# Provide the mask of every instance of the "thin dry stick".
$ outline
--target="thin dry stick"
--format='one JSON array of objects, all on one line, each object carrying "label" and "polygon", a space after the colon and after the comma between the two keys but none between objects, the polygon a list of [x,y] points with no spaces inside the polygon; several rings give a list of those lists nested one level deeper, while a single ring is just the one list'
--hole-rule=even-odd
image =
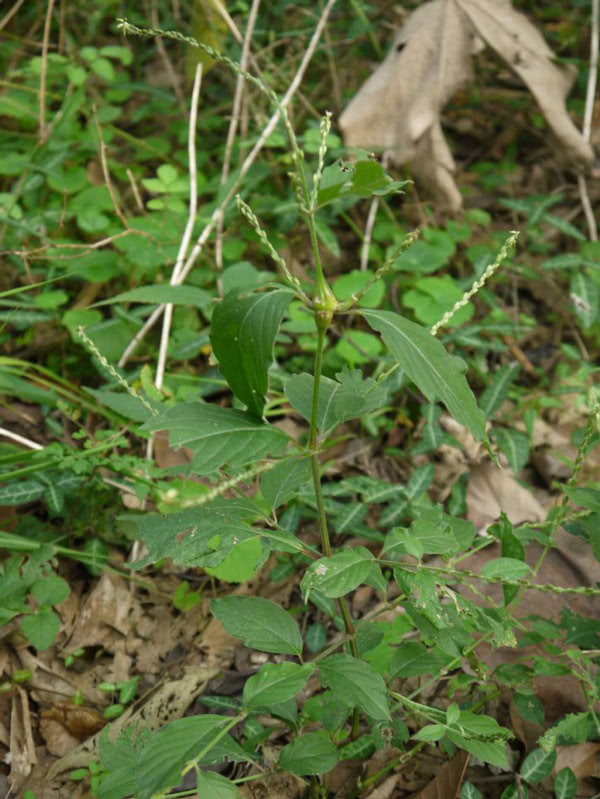
[{"label": "thin dry stick", "polygon": [[0,31],[7,25],[10,20],[16,13],[24,2],[24,0],[18,0],[13,6],[7,13],[0,22]]},{"label": "thin dry stick", "polygon": [[[336,0],[328,0],[319,20],[299,67],[286,93],[242,165],[238,177],[231,186],[229,191],[218,207],[213,212],[209,221],[199,237],[192,251],[181,272],[178,284],[184,281],[213,230],[217,222],[219,213],[225,210],[238,191],[243,178],[253,164],[262,148],[279,121],[281,114],[281,109],[285,109],[290,102],[301,82],[307,67],[313,55],[332,8]],[[166,305],[160,305],[153,312],[125,350],[119,362],[119,366],[123,367],[139,343],[160,317],[164,311]]]},{"label": "thin dry stick", "polygon": [[[202,79],[202,63],[196,65],[189,120],[188,148],[190,183],[190,198],[188,219],[180,245],[175,265],[173,269],[169,285],[176,286],[179,282],[179,277],[190,242],[197,209],[197,169],[195,136],[197,124],[197,114],[200,90]],[[167,303],[165,307],[157,367],[155,384],[158,389],[162,388],[166,362],[173,308],[173,303]]]},{"label": "thin dry stick", "polygon": [[4,428],[0,427],[0,436],[10,439],[27,447],[30,449],[39,450],[43,449],[44,447],[36,442],[24,437],[9,430]]},{"label": "thin dry stick", "polygon": [[[598,63],[600,0],[592,0],[592,22],[590,52],[590,59],[582,135],[586,141],[590,141],[592,120],[597,78]],[[593,242],[598,240],[597,224],[589,196],[586,180],[584,174],[578,174],[578,182],[581,202],[588,226],[589,237]]]},{"label": "thin dry stick", "polygon": [[[372,232],[376,218],[379,206],[379,196],[374,196],[371,201],[367,219],[361,251],[361,258],[360,269],[365,272],[368,267],[368,261]],[[389,160],[389,153],[384,153],[382,160],[383,167],[386,168]]]},{"label": "thin dry stick", "polygon": [[[237,77],[232,110],[232,114],[225,147],[223,164],[220,182],[223,187],[226,183],[229,175],[233,145],[239,124],[245,78],[240,72]],[[246,70],[250,52],[250,46],[260,4],[260,0],[253,0],[248,19],[240,61],[241,70]],[[223,267],[223,241],[224,213],[220,211],[216,226],[216,242],[215,257],[217,272],[217,289],[219,296],[222,296],[222,283],[221,274]]]},{"label": "thin dry stick", "polygon": [[41,60],[39,99],[39,139],[42,144],[46,141],[48,134],[48,129],[46,125],[46,83],[49,41],[52,13],[54,5],[54,0],[48,0],[48,3],[44,27],[43,36]]},{"label": "thin dry stick", "polygon": [[116,194],[110,176],[106,154],[106,147],[104,142],[100,125],[98,118],[96,105],[94,103],[92,107],[93,116],[99,141],[99,153],[101,165],[105,182],[108,189],[112,204],[115,212],[123,224],[124,228],[128,229],[129,225],[124,215],[119,206]]}]

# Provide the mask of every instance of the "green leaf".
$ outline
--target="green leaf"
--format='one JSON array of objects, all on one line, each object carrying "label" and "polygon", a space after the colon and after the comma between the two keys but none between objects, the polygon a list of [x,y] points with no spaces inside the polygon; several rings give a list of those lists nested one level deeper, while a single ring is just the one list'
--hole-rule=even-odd
[{"label": "green leaf", "polygon": [[538,741],[542,750],[547,753],[553,752],[559,743],[582,743],[588,740],[589,716],[587,712],[572,714],[568,714],[552,727],[546,731]]},{"label": "green leaf", "polygon": [[532,783],[539,782],[549,776],[553,769],[556,761],[556,749],[549,752],[544,752],[540,747],[527,754],[520,768],[519,773],[527,782]]},{"label": "green leaf", "polygon": [[511,581],[520,579],[531,575],[531,569],[528,564],[514,558],[506,557],[500,557],[492,560],[485,564],[481,570],[481,576],[490,579],[503,579]]},{"label": "green leaf", "polygon": [[485,417],[478,407],[464,375],[464,363],[459,359],[448,354],[441,343],[420,326],[405,319],[393,312],[385,311],[364,310],[360,311],[371,327],[381,333],[383,340],[393,356],[412,381],[417,385],[430,402],[440,399],[456,419],[467,427],[478,440],[485,439]]},{"label": "green leaf", "polygon": [[199,771],[196,776],[196,790],[197,796],[203,799],[238,799],[239,793],[237,786],[227,778],[217,773],[206,771]]},{"label": "green leaf", "polygon": [[39,605],[55,605],[61,603],[69,597],[70,593],[69,584],[62,578],[53,573],[37,582],[29,589]]},{"label": "green leaf", "polygon": [[569,767],[565,767],[556,774],[554,781],[554,792],[556,799],[574,799],[577,789],[577,779],[574,773]]},{"label": "green leaf", "polygon": [[243,498],[233,499],[218,498],[206,505],[188,509],[182,512],[164,515],[154,514],[126,514],[119,518],[135,523],[138,537],[146,544],[148,555],[131,566],[137,569],[166,557],[170,557],[174,563],[191,567],[204,566],[215,567],[222,563],[235,544],[256,537],[257,531],[247,521],[256,517],[257,511],[252,502]]},{"label": "green leaf", "polygon": [[401,644],[395,651],[390,666],[390,676],[395,677],[404,678],[421,676],[427,674],[436,674],[440,671],[442,664],[435,652],[428,650],[422,643],[414,641],[410,641]]},{"label": "green leaf", "polygon": [[374,159],[362,159],[352,163],[340,160],[324,169],[317,197],[317,207],[322,207],[336,199],[343,197],[369,197],[373,195],[384,195],[390,192],[398,192],[405,183],[396,182],[386,175],[382,165]]},{"label": "green leaf", "polygon": [[521,368],[517,361],[505,365],[496,370],[490,382],[482,394],[479,400],[479,405],[485,416],[488,419],[492,418],[495,413],[507,398],[510,387],[518,375]]},{"label": "green leaf", "polygon": [[513,702],[520,716],[524,719],[540,726],[544,726],[545,713],[543,705],[535,695],[515,692],[513,696]]},{"label": "green leaf", "polygon": [[37,500],[43,495],[46,487],[40,482],[35,480],[24,480],[10,483],[0,486],[0,505],[16,505],[23,504]]},{"label": "green leaf", "polygon": [[440,740],[446,733],[446,726],[441,724],[430,724],[422,728],[412,736],[416,740],[421,741],[434,742]]},{"label": "green leaf", "polygon": [[529,438],[525,433],[508,428],[494,428],[492,434],[496,441],[500,450],[507,458],[508,464],[514,473],[518,475],[526,464],[529,458]]},{"label": "green leaf", "polygon": [[456,554],[460,549],[458,542],[444,517],[438,509],[424,511],[411,525],[409,533],[418,541],[424,554]]},{"label": "green leaf", "polygon": [[255,675],[249,678],[244,685],[243,698],[243,704],[246,710],[256,710],[260,708],[268,708],[273,705],[284,702],[295,697],[302,689],[314,669],[312,664],[299,665],[292,662],[285,662],[277,664],[269,663],[264,664]]},{"label": "green leaf", "polygon": [[268,557],[270,548],[264,546],[264,540],[259,534],[253,537],[237,541],[233,539],[233,545],[222,562],[216,567],[204,567],[206,573],[222,581],[230,583],[242,583],[252,578],[260,569]]},{"label": "green leaf", "polygon": [[[223,727],[231,721],[231,717],[206,714],[179,719],[166,725],[153,734],[141,755],[137,773],[138,788],[136,795],[137,799],[148,799],[158,792],[177,785],[180,780],[183,767],[191,760],[197,758],[201,751],[215,739]],[[248,761],[251,757],[227,734],[213,746],[200,761],[200,765],[219,763],[226,759],[236,762]]]},{"label": "green leaf", "polygon": [[27,615],[22,619],[21,626],[22,631],[28,640],[39,652],[47,649],[54,644],[60,628],[60,620],[57,614],[50,609],[46,609],[31,615]]},{"label": "green leaf", "polygon": [[298,489],[304,485],[310,480],[312,475],[310,462],[310,458],[294,458],[280,462],[272,469],[261,476],[260,485],[261,491],[273,511],[296,495]]},{"label": "green leaf", "polygon": [[[284,386],[284,392],[294,409],[310,422],[312,403],[312,396],[314,380],[313,376],[305,373],[289,377]],[[317,411],[317,427],[320,432],[324,432],[336,424],[337,420],[335,412],[335,398],[340,386],[338,382],[325,377],[321,377],[319,388],[319,393]]]},{"label": "green leaf", "polygon": [[[152,417],[152,413],[146,408],[138,398],[126,393],[98,390],[85,387],[84,390],[93,396],[101,403],[113,411],[124,417],[133,421],[142,423],[147,421]],[[155,408],[159,409],[160,405],[151,401],[146,398]]]},{"label": "green leaf", "polygon": [[258,461],[268,453],[277,454],[285,448],[288,438],[281,430],[263,422],[244,412],[199,402],[181,403],[150,419],[141,428],[150,431],[168,430],[170,445],[175,448],[186,446],[194,453],[193,469],[197,475],[210,474],[226,463],[231,467]]},{"label": "green leaf", "polygon": [[[335,279],[332,285],[332,289],[337,299],[341,302],[349,301],[355,295],[362,290],[369,281],[373,279],[373,273],[366,271],[356,270],[352,270]],[[373,308],[378,306],[385,295],[386,286],[382,279],[371,285],[357,303],[361,307]]]},{"label": "green leaf", "polygon": [[197,307],[202,310],[208,307],[212,301],[211,295],[203,290],[192,286],[160,284],[141,286],[114,296],[109,299],[96,303],[93,307],[117,303],[127,303],[131,302],[149,304],[171,304]]},{"label": "green leaf", "polygon": [[334,410],[337,421],[341,423],[353,419],[380,408],[387,402],[387,390],[376,383],[374,379],[369,377],[364,380],[360,370],[344,368],[336,377],[340,384],[334,398]]},{"label": "green leaf", "polygon": [[211,601],[211,610],[229,634],[242,639],[245,645],[258,650],[272,653],[301,655],[303,645],[302,638],[298,625],[291,615],[277,604],[259,597],[248,597],[231,595],[224,598]]},{"label": "green leaf", "polygon": [[471,782],[467,780],[462,784],[460,795],[460,799],[482,799],[482,795],[475,786]]},{"label": "green leaf", "polygon": [[235,291],[228,294],[222,302],[217,305],[212,316],[210,338],[214,353],[219,362],[220,369],[234,393],[255,416],[262,416],[268,385],[268,370],[272,363],[274,341],[285,311],[294,293],[287,289],[277,289],[269,292],[241,296]]},{"label": "green leaf", "polygon": [[337,598],[344,596],[364,582],[370,572],[373,561],[373,555],[364,547],[357,547],[343,550],[330,557],[324,557],[312,563],[305,573],[300,585],[304,598],[307,602],[311,592],[316,589],[328,597]]},{"label": "green leaf", "polygon": [[582,488],[566,486],[563,486],[563,489],[571,501],[576,504],[593,511],[600,511],[600,490],[591,488]]},{"label": "green leaf", "polygon": [[598,317],[599,303],[598,286],[592,277],[581,271],[577,271],[572,274],[570,282],[570,296],[574,306],[575,312],[581,324],[585,329],[589,329],[594,323]]},{"label": "green leaf", "polygon": [[319,669],[323,687],[329,687],[337,698],[348,706],[358,706],[368,715],[377,720],[389,720],[390,716],[387,689],[383,678],[367,663],[344,654],[338,654],[329,657],[319,663]]},{"label": "green leaf", "polygon": [[322,774],[329,772],[337,763],[339,758],[337,748],[329,739],[314,733],[308,733],[298,737],[282,749],[278,761],[278,766],[284,770],[300,776]]}]

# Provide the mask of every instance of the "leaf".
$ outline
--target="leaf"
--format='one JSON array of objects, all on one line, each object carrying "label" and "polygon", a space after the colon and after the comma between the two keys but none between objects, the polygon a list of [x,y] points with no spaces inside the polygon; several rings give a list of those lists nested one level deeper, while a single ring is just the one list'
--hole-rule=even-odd
[{"label": "leaf", "polygon": [[554,792],[556,799],[574,799],[577,788],[577,779],[572,769],[567,767],[560,770],[556,775],[554,781]]},{"label": "leaf", "polygon": [[244,685],[243,698],[243,704],[246,710],[256,710],[260,708],[268,708],[273,705],[284,702],[295,697],[302,689],[314,669],[312,664],[299,665],[292,662],[284,662],[279,664],[267,663],[262,666],[257,673],[248,679]]},{"label": "leaf", "polygon": [[337,421],[341,423],[353,419],[380,408],[387,402],[387,390],[381,386],[371,377],[364,379],[360,370],[344,368],[336,377],[340,384],[334,398],[334,411]]},{"label": "leaf", "polygon": [[437,674],[441,668],[442,664],[440,660],[434,652],[426,649],[424,645],[419,642],[413,641],[401,643],[394,653],[390,667],[390,677],[404,678],[421,676],[427,674]]},{"label": "leaf", "polygon": [[62,578],[54,574],[50,574],[31,586],[31,593],[39,605],[55,605],[61,603],[69,597],[70,593],[69,584]]},{"label": "leaf", "polygon": [[242,498],[236,499],[217,498],[213,502],[177,513],[163,515],[157,514],[126,514],[119,518],[135,523],[138,537],[147,545],[148,553],[144,558],[130,565],[136,569],[170,556],[174,563],[188,567],[203,566],[215,567],[222,563],[235,544],[255,537],[258,531],[247,521],[256,517],[257,510],[251,501]]},{"label": "leaf", "polygon": [[300,776],[322,774],[329,772],[337,763],[339,758],[337,748],[329,739],[314,733],[308,733],[298,737],[282,749],[278,761],[278,766],[284,770]]},{"label": "leaf", "polygon": [[31,645],[35,647],[39,652],[47,649],[54,644],[60,628],[60,620],[57,614],[49,609],[45,609],[33,614],[25,616],[21,622],[21,629]]},{"label": "leaf", "polygon": [[237,786],[227,778],[217,773],[206,771],[199,771],[196,776],[196,794],[203,799],[238,799],[240,795]]},{"label": "leaf", "polygon": [[388,311],[362,310],[361,313],[373,329],[380,332],[385,343],[393,356],[412,381],[418,386],[430,402],[441,400],[452,414],[456,420],[465,425],[478,440],[485,440],[485,420],[482,412],[478,407],[464,375],[464,363],[459,359],[448,354],[441,343],[420,326],[405,319],[396,313]]},{"label": "leaf", "polygon": [[150,304],[173,304],[197,307],[203,311],[212,301],[211,295],[201,289],[187,285],[162,285],[158,284],[139,287],[116,295],[106,300],[96,303],[94,307],[109,304],[135,302]]},{"label": "leaf", "polygon": [[[97,390],[86,387],[83,389],[93,396],[101,403],[113,411],[126,418],[136,422],[147,422],[152,416],[151,412],[146,408],[138,398],[126,393]],[[160,405],[151,401],[146,398],[146,400],[158,410],[160,409]]]},{"label": "leaf", "polygon": [[498,557],[486,563],[481,570],[481,576],[490,579],[502,579],[510,581],[518,580],[524,577],[531,575],[531,567],[526,563],[520,560],[509,557]]},{"label": "leaf", "polygon": [[221,371],[235,395],[248,407],[249,412],[257,416],[262,416],[268,385],[268,371],[273,361],[273,346],[278,329],[286,309],[294,293],[284,288],[242,297],[235,291],[229,293],[214,310],[211,321],[210,340]]},{"label": "leaf", "polygon": [[475,786],[471,782],[467,780],[463,784],[461,788],[460,795],[460,799],[482,799],[482,795]]},{"label": "leaf", "polygon": [[[462,782],[469,758],[468,753],[459,751],[452,758],[449,762],[445,763],[437,771],[436,775],[427,786],[415,796],[415,799],[456,799]],[[470,799],[476,799],[473,795]]]},{"label": "leaf", "polygon": [[37,500],[43,496],[46,486],[37,480],[23,480],[21,481],[9,483],[0,487],[0,505],[16,505],[23,504]]},{"label": "leaf", "polygon": [[398,192],[405,183],[393,181],[385,172],[381,164],[373,158],[361,159],[353,163],[340,160],[324,169],[317,196],[317,207],[322,207],[333,201],[342,197],[370,197],[374,195],[383,195],[393,192]]},{"label": "leaf", "polygon": [[479,398],[479,405],[488,420],[492,418],[495,413],[507,398],[509,389],[511,385],[519,374],[521,368],[518,362],[514,361],[503,366],[496,370],[489,384]]},{"label": "leaf", "polygon": [[535,783],[541,781],[550,775],[556,761],[556,749],[549,752],[544,752],[542,748],[537,748],[528,754],[521,765],[519,772],[523,779],[530,783]]},{"label": "leaf", "polygon": [[189,447],[194,454],[193,469],[197,475],[210,474],[225,464],[239,466],[259,460],[268,453],[277,454],[283,450],[288,440],[286,435],[281,430],[263,422],[242,411],[223,408],[206,403],[190,402],[179,404],[148,420],[141,428],[154,432],[161,430],[168,430],[170,445],[175,448],[183,446]]},{"label": "leaf", "polygon": [[295,458],[277,463],[274,468],[261,476],[260,485],[261,491],[273,511],[296,495],[298,489],[304,485],[310,480],[312,475],[310,462],[310,458]]},{"label": "leaf", "polygon": [[529,438],[525,433],[508,428],[494,428],[492,434],[496,441],[500,450],[507,457],[508,465],[517,476],[527,463],[529,456]]},{"label": "leaf", "polygon": [[576,315],[584,329],[589,329],[594,323],[598,317],[599,303],[598,287],[595,281],[588,275],[581,271],[577,271],[572,274],[570,282],[570,297],[573,303]]},{"label": "leaf", "polygon": [[224,598],[211,601],[211,610],[229,634],[242,639],[245,645],[262,651],[280,654],[290,654],[301,655],[303,645],[302,638],[298,625],[290,614],[278,605],[268,600],[258,597],[247,597],[231,595]]},{"label": "leaf", "polygon": [[343,550],[330,557],[324,557],[312,563],[305,573],[300,585],[306,603],[311,593],[315,588],[329,598],[338,598],[345,595],[356,588],[364,582],[370,572],[373,561],[373,555],[364,547],[355,547],[355,548]]},{"label": "leaf", "polygon": [[390,152],[396,164],[408,162],[414,177],[428,187],[444,206],[457,211],[462,205],[462,198],[453,178],[455,164],[440,124],[441,110],[459,90],[472,81],[471,57],[480,50],[483,39],[524,81],[537,101],[548,123],[573,160],[591,164],[593,160],[592,149],[571,120],[565,105],[566,96],[574,80],[575,72],[571,66],[559,65],[555,55],[526,16],[514,10],[509,2],[489,0],[435,0],[422,4],[407,16],[386,59],[368,79],[341,115],[340,122],[347,147],[381,148]]},{"label": "leaf", "polygon": [[[312,397],[314,381],[313,376],[306,373],[289,377],[284,386],[284,392],[294,409],[310,422],[312,404]],[[329,378],[321,377],[319,388],[319,394],[317,408],[317,427],[320,432],[324,432],[336,424],[337,420],[334,403],[335,397],[340,387],[338,382]]]},{"label": "leaf", "polygon": [[367,663],[344,654],[338,654],[329,657],[319,663],[319,669],[323,687],[329,687],[338,699],[348,706],[358,706],[368,715],[377,720],[390,720],[390,715],[387,691],[383,678]]},{"label": "leaf", "polygon": [[[139,799],[149,799],[155,794],[179,783],[183,767],[190,761],[196,758],[209,744],[215,740],[224,726],[231,721],[230,717],[207,714],[179,719],[166,725],[153,734],[141,755],[139,765],[137,778],[139,786],[135,796]],[[200,760],[200,765],[220,763],[226,759],[236,762],[248,761],[251,757],[227,734],[218,740]]]}]

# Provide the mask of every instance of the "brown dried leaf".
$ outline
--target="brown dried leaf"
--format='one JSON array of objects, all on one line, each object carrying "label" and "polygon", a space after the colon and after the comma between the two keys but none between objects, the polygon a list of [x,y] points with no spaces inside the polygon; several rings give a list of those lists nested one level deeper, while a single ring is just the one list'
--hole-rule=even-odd
[{"label": "brown dried leaf", "polygon": [[578,780],[591,777],[596,778],[600,777],[600,743],[590,742],[576,744],[567,746],[557,746],[557,758],[553,773],[557,773],[562,769],[567,767],[571,768]]},{"label": "brown dried leaf", "polygon": [[[205,689],[208,682],[218,674],[219,670],[218,666],[205,665],[192,668],[182,679],[161,683],[154,691],[143,697],[126,710],[118,719],[111,723],[111,739],[114,740],[126,726],[137,726],[153,731],[158,729],[165,724],[180,718],[189,706]],[[48,772],[48,779],[52,779],[64,771],[84,766],[91,760],[98,757],[99,732],[82,744],[74,751],[57,761]]]},{"label": "brown dried leaf", "polygon": [[11,764],[10,779],[11,783],[18,783],[30,774],[33,767],[37,762],[36,753],[32,730],[28,696],[26,692],[17,685],[14,690],[11,714],[10,741]]},{"label": "brown dried leaf", "polygon": [[461,750],[457,752],[455,756],[440,769],[434,779],[419,793],[415,799],[455,799],[459,792],[462,783],[469,758],[469,753]]},{"label": "brown dried leaf", "polygon": [[456,92],[472,80],[471,57],[483,40],[498,53],[526,84],[536,99],[550,126],[561,142],[569,158],[591,165],[594,151],[571,121],[564,102],[574,79],[573,69],[555,65],[554,55],[539,32],[524,15],[515,11],[508,0],[431,0],[413,11],[395,38],[392,51],[361,88],[339,118],[347,146],[383,147],[398,164],[408,162],[416,179],[424,183],[438,200],[451,210],[459,210],[463,201],[453,178],[455,167],[453,158],[442,131],[440,120],[441,110]]},{"label": "brown dried leaf", "polygon": [[106,721],[98,711],[90,707],[80,706],[67,702],[60,702],[41,711],[41,719],[46,720],[51,720],[60,724],[73,736],[80,741],[100,731],[105,726]]}]

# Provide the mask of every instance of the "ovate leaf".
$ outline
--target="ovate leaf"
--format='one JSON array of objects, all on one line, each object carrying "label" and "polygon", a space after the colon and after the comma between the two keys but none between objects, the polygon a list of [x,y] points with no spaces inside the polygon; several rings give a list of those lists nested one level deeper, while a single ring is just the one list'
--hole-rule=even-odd
[{"label": "ovate leaf", "polygon": [[294,294],[289,289],[278,289],[270,292],[241,296],[236,291],[232,292],[216,307],[212,317],[210,339],[222,373],[236,396],[248,407],[249,412],[257,416],[262,416],[268,385],[268,371],[273,359],[273,347],[276,335],[284,313]]},{"label": "ovate leaf", "polygon": [[263,474],[260,481],[261,492],[273,510],[286,502],[296,494],[298,489],[311,479],[310,458],[295,458],[278,463],[273,469]]},{"label": "ovate leaf", "polygon": [[194,453],[193,468],[196,474],[209,474],[225,464],[231,467],[257,461],[268,453],[275,454],[284,449],[288,439],[282,431],[241,411],[223,408],[206,403],[191,402],[179,404],[152,418],[143,425],[143,429],[151,431],[168,430],[171,447],[187,446]]},{"label": "ovate leaf", "polygon": [[130,565],[134,568],[139,568],[169,556],[174,563],[188,567],[206,566],[215,567],[223,562],[235,544],[255,537],[258,531],[249,524],[258,512],[252,502],[243,498],[231,499],[216,498],[213,502],[177,513],[164,515],[158,514],[128,514],[120,517],[135,524],[138,538],[144,542],[148,550],[145,558]]},{"label": "ovate leaf", "polygon": [[342,550],[330,557],[324,557],[312,563],[306,572],[301,582],[301,589],[306,600],[313,589],[317,589],[326,596],[332,598],[337,598],[345,595],[356,588],[365,581],[370,572],[373,561],[373,555],[364,547],[355,548]]},{"label": "ovate leaf", "polygon": [[448,354],[441,343],[423,328],[393,312],[374,310],[362,310],[361,312],[371,327],[380,333],[387,347],[400,366],[420,389],[430,402],[438,400],[442,401],[458,422],[465,425],[478,440],[485,439],[485,417],[477,405],[473,394],[464,375],[464,363],[459,359]]},{"label": "ovate leaf", "polygon": [[277,604],[259,597],[248,597],[231,595],[222,599],[212,600],[210,609],[229,634],[242,639],[245,645],[262,651],[280,654],[291,654],[300,655],[303,647],[301,634],[298,625],[291,615]]},{"label": "ovate leaf", "polygon": [[279,767],[284,770],[300,776],[309,775],[323,774],[331,770],[337,763],[339,758],[337,749],[333,743],[327,738],[314,733],[309,733],[298,737],[282,749],[278,762]]},{"label": "ovate leaf", "polygon": [[259,708],[270,707],[293,698],[301,691],[314,668],[311,664],[300,665],[292,662],[277,663],[266,663],[259,669],[258,673],[249,678],[244,685],[243,700],[244,707],[248,710],[255,710]]},{"label": "ovate leaf", "polygon": [[344,654],[339,654],[328,657],[318,664],[323,687],[329,687],[337,698],[345,704],[351,706],[357,705],[368,715],[377,720],[389,720],[390,716],[387,690],[383,678],[366,662]]}]

